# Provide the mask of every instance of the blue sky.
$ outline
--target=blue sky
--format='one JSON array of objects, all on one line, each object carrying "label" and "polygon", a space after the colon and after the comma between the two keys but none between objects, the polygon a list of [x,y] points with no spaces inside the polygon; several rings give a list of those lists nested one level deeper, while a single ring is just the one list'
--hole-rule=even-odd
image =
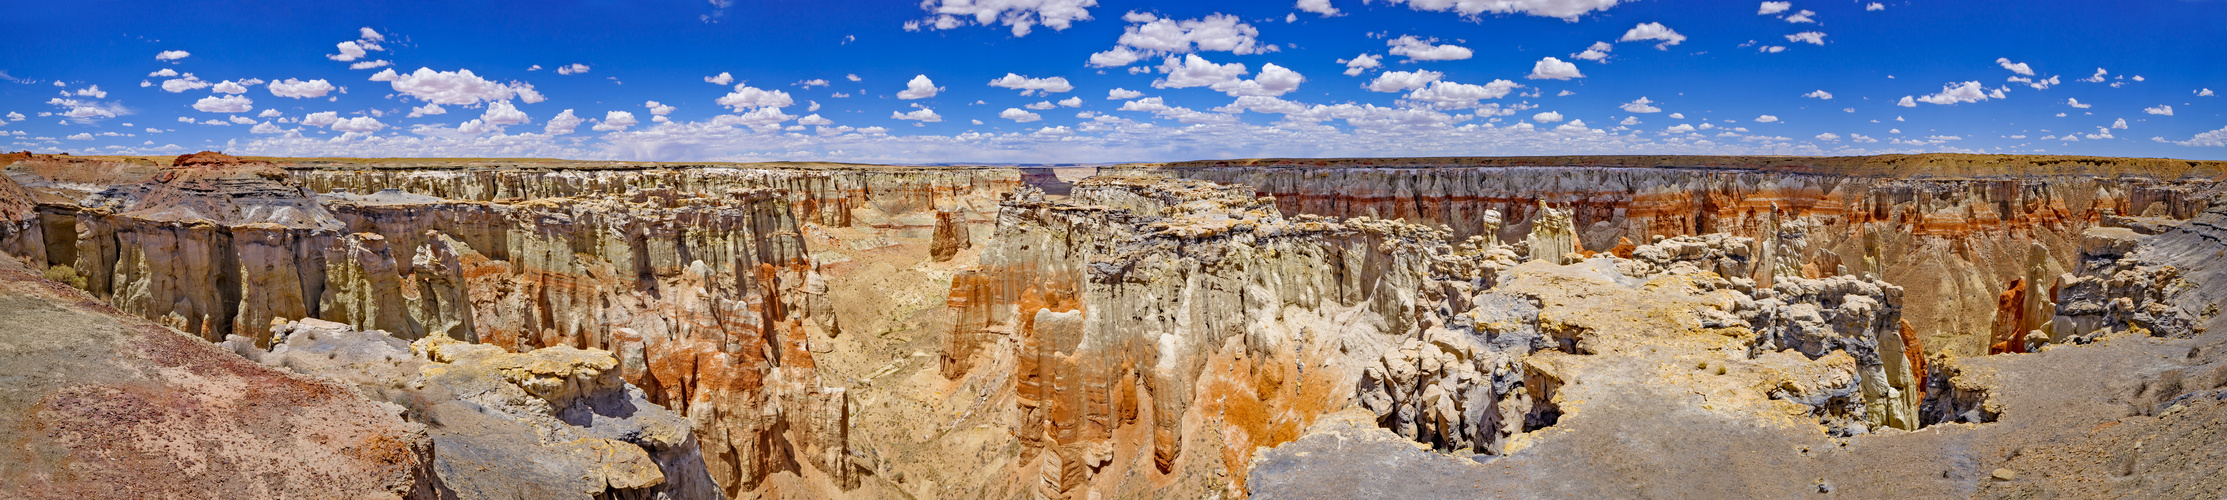
[{"label": "blue sky", "polygon": [[5,0],[17,23],[0,32],[0,142],[11,150],[171,155],[205,149],[287,156],[524,156],[635,160],[829,160],[905,163],[1158,161],[1208,158],[1577,154],[1755,154],[1834,155],[1932,151],[2227,159],[2227,68],[2227,2],[2174,0],[2091,2],[1972,1],[1316,0],[1262,2],[1081,0],[400,2],[379,3],[70,1]]}]

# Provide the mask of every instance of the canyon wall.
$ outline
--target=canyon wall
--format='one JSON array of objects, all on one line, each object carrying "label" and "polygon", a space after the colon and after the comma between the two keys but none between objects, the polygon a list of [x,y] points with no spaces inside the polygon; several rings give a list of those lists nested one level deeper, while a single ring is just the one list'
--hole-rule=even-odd
[{"label": "canyon wall", "polygon": [[[1724,233],[1757,239],[1768,264],[1752,276],[1767,284],[1771,276],[1821,277],[1842,274],[1878,277],[1905,287],[1910,295],[1906,317],[1924,336],[1930,350],[1968,355],[1985,354],[1995,323],[1998,296],[2015,278],[2040,293],[2074,264],[2082,232],[2109,217],[2133,216],[2181,221],[2203,211],[2209,203],[2193,194],[2222,174],[2214,163],[2147,160],[1931,155],[1912,157],[1819,158],[1599,157],[1555,158],[1200,162],[1128,166],[1137,172],[1252,186],[1286,212],[1345,217],[1366,216],[1445,226],[1457,236],[1480,234],[1505,242],[1525,237],[1542,203],[1572,210],[1579,243],[1589,252],[1609,252],[1647,242],[1649,237]],[[2015,327],[2019,333],[2039,327],[2039,320]],[[1506,219],[1487,223],[1488,210]]]},{"label": "canyon wall", "polygon": [[[623,379],[646,390],[650,401],[686,415],[695,425],[710,472],[730,497],[750,491],[768,474],[808,467],[840,486],[855,485],[846,451],[848,397],[842,388],[821,385],[811,350],[842,331],[806,238],[830,228],[858,228],[868,235],[849,242],[868,249],[887,244],[875,235],[931,237],[939,221],[987,221],[988,200],[1019,181],[1013,170],[734,169],[549,171],[484,170],[333,171],[226,160],[197,165],[183,160],[146,181],[84,190],[82,203],[44,205],[46,220],[7,234],[29,242],[11,249],[67,248],[66,252],[11,251],[29,262],[77,269],[86,290],[117,308],[214,341],[236,334],[267,348],[273,323],[314,318],[411,339],[440,336],[521,352],[560,345],[617,352]],[[34,178],[56,192],[67,188]]]},{"label": "canyon wall", "polygon": [[[1440,227],[1367,217],[1284,216],[1271,198],[1254,196],[1250,186],[1144,176],[1099,176],[1076,184],[1071,199],[1055,202],[1026,191],[1004,205],[998,231],[975,271],[955,279],[950,304],[956,321],[940,359],[944,378],[981,377],[978,366],[1010,367],[1022,474],[1037,476],[1041,497],[1076,496],[1083,492],[1199,494],[1247,491],[1243,475],[1256,451],[1297,439],[1317,418],[1357,404],[1374,412],[1380,425],[1443,450],[1498,454],[1518,451],[1565,412],[1558,388],[1581,375],[1562,355],[1592,356],[1660,347],[1651,337],[1699,334],[1741,346],[1729,360],[1766,366],[1780,378],[1818,372],[1825,382],[1767,382],[1745,399],[1784,401],[1757,413],[1801,415],[1837,435],[1861,434],[1875,428],[1915,429],[1925,374],[1908,360],[1922,358],[1900,320],[1903,290],[1869,277],[1782,278],[1771,287],[1742,276],[1757,265],[1746,237],[1675,237],[1629,250],[1636,259],[1580,256],[1569,225],[1539,225],[1517,244],[1457,235]],[[1123,477],[1140,473],[1224,479],[1209,487],[1134,484]],[[1619,318],[1656,301],[1667,319],[1702,312],[1696,320],[1656,324]],[[1531,286],[1503,286],[1503,280],[1566,268],[1584,271]],[[1592,284],[1563,284],[1561,280],[1600,280],[1630,296],[1620,299]],[[1545,207],[1547,220],[1568,220],[1566,211]],[[1689,297],[1654,289],[1693,289]]]}]

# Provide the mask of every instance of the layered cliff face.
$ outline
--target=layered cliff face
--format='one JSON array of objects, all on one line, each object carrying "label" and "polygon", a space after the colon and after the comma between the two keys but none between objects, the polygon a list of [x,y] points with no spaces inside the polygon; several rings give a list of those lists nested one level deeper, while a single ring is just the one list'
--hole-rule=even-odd
[{"label": "layered cliff face", "polygon": [[[1987,353],[2004,284],[2018,278],[2032,292],[2047,292],[2053,279],[2074,267],[2082,232],[2109,217],[2138,216],[2180,221],[2203,211],[2209,203],[2195,193],[2221,171],[2212,163],[2078,158],[1938,156],[1801,159],[1630,157],[1506,159],[1453,158],[1381,161],[1304,161],[1200,162],[1129,167],[1138,171],[1251,186],[1289,213],[1392,218],[1446,227],[1458,236],[1484,234],[1506,242],[1524,238],[1544,203],[1572,209],[1577,239],[1587,252],[1604,252],[1652,237],[1720,232],[1758,239],[1766,262],[1753,277],[1767,284],[1773,276],[1821,277],[1842,274],[1878,277],[1907,288],[1910,306],[1905,316],[1935,351],[1974,355]],[[2041,314],[2010,329],[2021,333],[2038,328]],[[2044,306],[2025,302],[2022,295],[2021,310],[2037,311]]]},{"label": "layered cliff face", "polygon": [[[772,473],[809,474],[837,489],[855,486],[846,446],[849,400],[841,385],[822,385],[811,350],[842,333],[825,275],[811,254],[804,239],[836,229],[860,251],[886,247],[890,238],[953,239],[994,193],[1018,177],[1012,172],[870,172],[735,170],[557,172],[527,177],[525,193],[559,198],[476,200],[471,190],[418,189],[462,200],[359,183],[364,192],[311,193],[322,173],[233,160],[181,161],[145,182],[103,187],[80,203],[48,205],[64,222],[21,233],[71,251],[19,255],[29,261],[80,268],[86,290],[121,309],[215,341],[235,334],[249,345],[271,347],[272,324],[312,317],[408,339],[447,337],[518,352],[562,346],[617,352],[616,376],[647,391],[648,400],[686,414],[695,427],[710,472],[728,497],[754,490]],[[597,182],[625,187],[620,193],[578,187]],[[447,171],[453,187],[474,176]],[[798,221],[800,212],[840,228]],[[939,245],[967,247],[972,241],[938,241]]]},{"label": "layered cliff face", "polygon": [[[2217,185],[2199,185],[2211,207],[2188,220],[2145,224],[2108,220],[2084,235],[2078,270],[2060,278],[2067,285],[2044,297],[2054,315],[2034,321],[2054,328],[2030,333],[2020,350],[1980,357],[1937,356],[1916,370],[1926,381],[1918,433],[1880,427],[1864,437],[1831,437],[1806,426],[1758,425],[1737,391],[1724,391],[1722,383],[1750,384],[1742,375],[1802,349],[1725,362],[1678,363],[1655,357],[1682,350],[1672,337],[1647,341],[1618,359],[1605,356],[1553,357],[1548,379],[1561,379],[1563,413],[1552,426],[1532,435],[1523,451],[1483,460],[1415,451],[1395,429],[1378,428],[1369,413],[1325,416],[1300,439],[1260,454],[1251,471],[1251,492],[1263,496],[1447,496],[1483,494],[1502,497],[1657,496],[1791,496],[1822,493],[1975,498],[2204,496],[2227,485],[2214,471],[2225,463],[2210,450],[2227,441],[2216,429],[2227,416],[2220,389],[2227,386],[2227,335],[2214,305],[2227,294],[2217,256],[2226,241]],[[1793,403],[1813,399],[1799,394],[1851,395],[1847,370],[1781,371],[1791,376],[1771,390],[1772,398]],[[1812,368],[1862,366],[1856,348],[1814,359]],[[1520,290],[1537,281],[1510,275],[1501,287]],[[1818,318],[1837,331],[1842,324],[1822,313]],[[2023,309],[2024,300],[2009,300],[2005,309]]]},{"label": "layered cliff face", "polygon": [[[1296,439],[1318,417],[1355,405],[1372,411],[1379,426],[1442,450],[1494,454],[1517,453],[1579,403],[1562,393],[1567,384],[1643,360],[1739,371],[1711,388],[1725,410],[1845,436],[1885,427],[1915,428],[1925,375],[1907,361],[1918,355],[1900,330],[1901,289],[1874,279],[1786,277],[1766,288],[1743,276],[1755,266],[1748,239],[1721,235],[1670,238],[1628,250],[1634,259],[1582,256],[1569,225],[1539,224],[1514,245],[1417,224],[1369,218],[1284,217],[1268,198],[1255,198],[1249,187],[1154,177],[1099,176],[1075,185],[1071,200],[1052,202],[1025,193],[1007,204],[979,271],[955,280],[951,302],[956,322],[940,367],[945,378],[1003,378],[1010,369],[1021,474],[1037,477],[1039,495],[1242,492],[1254,452]],[[1222,478],[1221,484],[1168,486],[1132,479],[1138,474]],[[1569,220],[1561,210],[1547,207],[1546,220]]]}]

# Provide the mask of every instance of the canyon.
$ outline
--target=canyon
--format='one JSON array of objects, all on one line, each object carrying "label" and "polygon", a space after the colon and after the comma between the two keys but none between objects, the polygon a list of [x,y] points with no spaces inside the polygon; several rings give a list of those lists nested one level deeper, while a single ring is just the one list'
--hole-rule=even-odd
[{"label": "canyon", "polygon": [[2154,159],[1940,154],[1826,158],[1654,156],[1239,160],[1109,165],[931,167],[810,163],[710,164],[513,160],[242,158],[213,153],[156,158],[0,155],[0,361],[8,370],[3,491],[51,499],[96,491],[164,492],[153,477],[193,476],[210,495],[633,498],[917,498],[1785,496],[1819,493],[1940,497],[2201,496],[2227,488],[2214,447],[2227,442],[2227,351],[2216,304],[2227,298],[2227,163]]}]

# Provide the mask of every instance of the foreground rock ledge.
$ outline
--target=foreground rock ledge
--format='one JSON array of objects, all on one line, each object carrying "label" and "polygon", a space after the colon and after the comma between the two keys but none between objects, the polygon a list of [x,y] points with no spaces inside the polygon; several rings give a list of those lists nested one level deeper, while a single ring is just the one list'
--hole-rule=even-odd
[{"label": "foreground rock ledge", "polygon": [[143,319],[122,315],[69,286],[41,279],[11,259],[0,259],[0,374],[9,382],[0,388],[0,454],[0,495],[12,498],[435,498],[430,441],[422,425],[406,422],[391,405],[377,404],[343,385],[261,366],[204,342]]}]

